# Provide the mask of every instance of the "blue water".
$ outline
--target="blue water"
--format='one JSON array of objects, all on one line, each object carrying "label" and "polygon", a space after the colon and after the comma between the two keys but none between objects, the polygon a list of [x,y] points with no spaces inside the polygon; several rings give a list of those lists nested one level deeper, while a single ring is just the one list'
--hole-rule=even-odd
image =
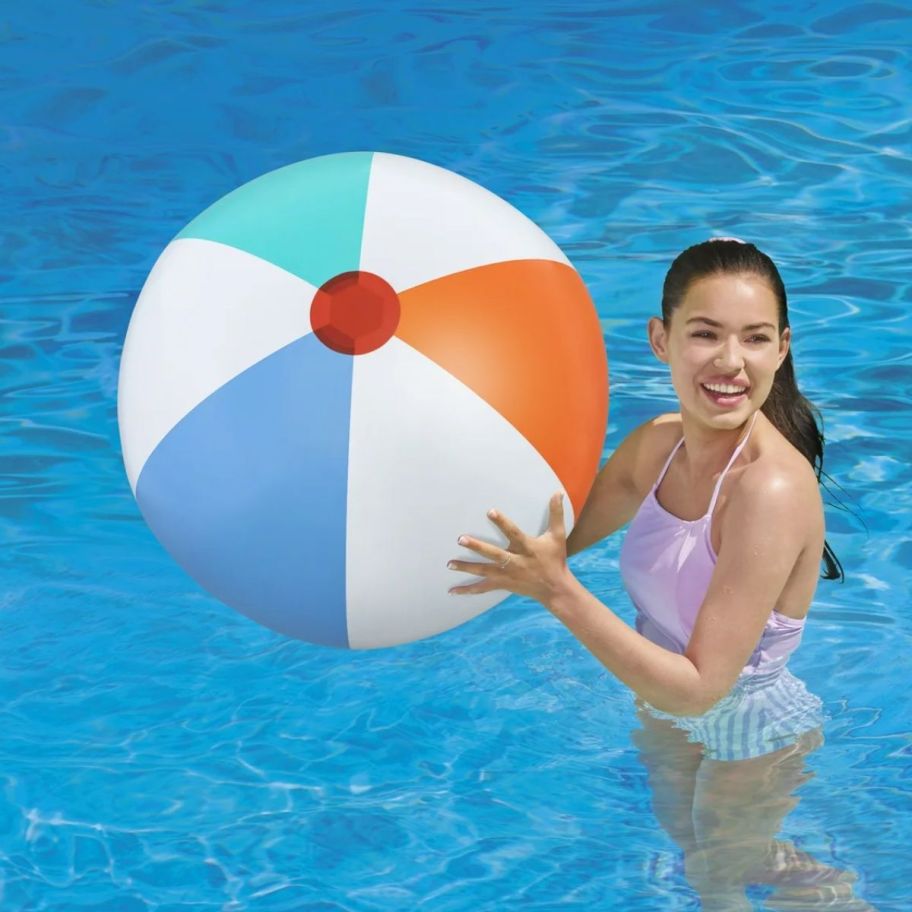
[{"label": "blue water", "polygon": [[[147,273],[170,238],[211,202],[259,174],[303,158],[350,149],[380,149],[433,161],[483,184],[528,214],[561,245],[588,283],[604,326],[613,389],[605,458],[634,425],[676,404],[666,368],[651,356],[644,336],[667,266],[679,250],[714,233],[751,238],[778,261],[788,287],[798,382],[825,417],[828,539],[846,570],[846,583],[821,582],[793,669],[824,702],[830,721],[782,833],[819,859],[857,871],[859,893],[883,912],[912,908],[910,694],[912,527],[912,340],[909,207],[912,10],[901,2],[677,4],[673,2],[382,4],[159,2],[141,5],[84,2],[5,5],[0,16],[0,333],[0,607],[0,907],[4,910],[269,910],[691,910],[699,908],[673,845],[653,816],[645,774],[631,743],[634,698],[541,605],[516,596],[457,630],[396,649],[349,653],[282,639],[217,603],[172,563],[139,517],[122,468],[116,420],[116,371],[130,312]],[[570,560],[577,577],[629,623],[634,613],[617,577],[617,535]]]}]

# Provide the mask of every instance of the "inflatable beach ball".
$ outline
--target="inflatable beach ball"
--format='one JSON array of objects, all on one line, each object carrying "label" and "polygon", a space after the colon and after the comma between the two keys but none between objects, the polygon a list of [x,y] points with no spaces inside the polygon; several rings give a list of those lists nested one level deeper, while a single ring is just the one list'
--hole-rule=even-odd
[{"label": "inflatable beach ball", "polygon": [[536,225],[499,197],[453,172],[421,161],[387,153],[355,152],[313,158],[267,173],[224,196],[187,225],[160,254],[138,297],[124,345],[119,377],[118,414],[126,472],[140,511],[164,549],[209,593],[250,618],[289,637],[339,648],[374,648],[418,640],[460,625],[511,595],[505,590],[453,597],[447,589],[477,578],[446,569],[448,559],[484,560],[456,543],[462,532],[503,546],[506,542],[485,514],[495,506],[531,535],[545,532],[551,495],[562,490],[568,534],[597,473],[607,422],[609,376],[600,323],[585,286],[560,249]]}]

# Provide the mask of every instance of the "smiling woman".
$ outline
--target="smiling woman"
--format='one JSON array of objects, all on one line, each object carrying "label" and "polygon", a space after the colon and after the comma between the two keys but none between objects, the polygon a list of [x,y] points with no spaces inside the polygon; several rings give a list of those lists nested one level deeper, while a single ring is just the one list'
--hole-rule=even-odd
[{"label": "smiling woman", "polygon": [[[619,447],[599,475],[566,547],[571,555],[632,521],[621,552],[620,573],[637,610],[637,637],[603,635],[596,654],[650,707],[677,717],[698,718],[730,694],[740,678],[779,675],[798,641],[818,580],[820,558],[827,560],[827,578],[835,577],[838,564],[825,543],[823,511],[818,486],[823,441],[809,402],[800,394],[794,380],[785,289],[774,263],[753,245],[728,238],[696,245],[675,258],[664,283],[661,319],[653,316],[647,327],[652,351],[669,369],[681,411],[660,416],[635,430]],[[719,759],[736,759],[774,749],[758,731],[743,736],[741,744],[715,745],[710,751]],[[579,589],[556,600],[551,609],[569,626],[586,625]],[[620,648],[625,658],[610,656]]]},{"label": "smiling woman", "polygon": [[634,690],[643,731],[635,738],[654,785],[656,814],[685,853],[685,868],[706,909],[748,909],[743,888],[749,883],[777,883],[787,904],[789,887],[827,884],[851,893],[851,875],[796,855],[794,848],[775,840],[796,779],[782,775],[784,760],[792,755],[800,768],[804,756],[822,743],[822,704],[785,666],[799,644],[824,560],[828,580],[841,575],[841,567],[825,542],[823,508],[818,488],[824,447],[811,403],[798,392],[792,363],[786,293],[773,261],[751,244],[723,238],[688,247],[672,264],[663,287],[662,318],[652,317],[646,330],[654,355],[668,365],[681,410],[646,422],[624,440],[601,472],[566,546],[571,555],[630,523],[620,555],[620,573],[637,611],[635,633],[578,584],[567,586],[547,605],[612,672]]}]

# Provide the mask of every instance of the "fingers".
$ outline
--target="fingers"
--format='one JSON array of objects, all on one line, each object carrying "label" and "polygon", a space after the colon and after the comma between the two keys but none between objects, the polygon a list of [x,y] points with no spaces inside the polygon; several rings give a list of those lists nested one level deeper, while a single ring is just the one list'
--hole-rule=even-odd
[{"label": "fingers", "polygon": [[448,593],[452,595],[482,594],[489,591],[492,591],[494,587],[489,586],[485,588],[482,588],[474,586],[467,586],[465,587],[454,587],[449,589]]},{"label": "fingers", "polygon": [[469,573],[480,576],[486,576],[488,571],[498,566],[493,563],[481,563],[452,560],[447,563],[448,569]]},{"label": "fingers", "polygon": [[529,553],[526,545],[527,541],[527,537],[523,531],[513,522],[495,510],[490,510],[487,515],[507,537],[508,541],[517,543],[525,553]]},{"label": "fingers", "polygon": [[482,579],[462,586],[455,586],[447,590],[452,594],[478,594],[490,591],[498,587],[490,583],[489,576],[494,570],[498,570],[506,558],[514,556],[509,552],[496,546],[463,534],[458,540],[458,544],[466,548],[477,552],[481,555],[490,558],[491,563],[484,563],[456,560],[449,561],[447,565],[448,569],[483,577]]},{"label": "fingers", "polygon": [[492,590],[496,587],[483,583],[472,584],[452,587],[448,590],[449,594],[459,595],[468,594],[481,594]]},{"label": "fingers", "polygon": [[473,562],[457,561],[453,560],[448,563],[448,569],[460,571],[484,578],[469,584],[451,587],[448,591],[452,594],[478,594],[489,591],[495,588],[488,579],[488,574],[497,565],[488,563],[484,564]]},{"label": "fingers", "polygon": [[[481,555],[497,563],[501,563],[511,553],[502,548],[474,538],[464,535],[459,538],[458,544],[470,550],[475,551]],[[490,566],[485,564],[472,564],[469,566]]]},{"label": "fingers", "polygon": [[500,566],[507,557],[514,557],[511,553],[492,545],[471,538],[467,536],[461,536],[460,543],[465,547],[476,551],[491,558],[493,562],[483,563],[455,560],[449,561],[447,565],[448,569],[483,577],[482,579],[466,585],[453,587],[448,590],[451,594],[478,594],[492,590],[499,587],[491,584],[490,575],[496,570],[501,570]]},{"label": "fingers", "polygon": [[558,492],[551,498],[550,509],[550,527],[553,532],[561,536],[566,537],[564,521],[564,511],[563,496],[562,492]]},{"label": "fingers", "polygon": [[[486,515],[507,536],[509,551],[467,535],[460,536],[458,544],[489,559],[490,563],[483,563],[454,560],[449,561],[447,565],[450,570],[459,571],[482,577],[482,579],[470,584],[449,588],[451,594],[469,594],[487,592],[499,587],[492,578],[495,571],[500,571],[505,560],[523,556],[528,557],[535,553],[530,539],[517,525],[494,509]],[[565,538],[563,493],[559,491],[550,500],[549,530],[553,535]],[[501,576],[498,583],[502,586],[507,577]]]},{"label": "fingers", "polygon": [[[488,513],[488,517],[503,531],[510,541],[518,543],[525,553],[529,554],[528,538],[522,530],[506,517],[493,510]],[[559,491],[552,496],[549,505],[550,514],[549,519],[549,528],[555,533],[565,537],[563,492]]]}]

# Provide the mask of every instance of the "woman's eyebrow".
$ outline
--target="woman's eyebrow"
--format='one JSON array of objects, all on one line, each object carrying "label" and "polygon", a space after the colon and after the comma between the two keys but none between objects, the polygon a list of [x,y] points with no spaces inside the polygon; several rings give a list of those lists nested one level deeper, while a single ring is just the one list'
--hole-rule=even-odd
[{"label": "woman's eyebrow", "polygon": [[[702,322],[715,327],[722,327],[723,324],[708,318],[701,316],[696,316],[687,320],[685,325],[695,322]],[[775,331],[776,327],[772,323],[766,322],[761,322],[747,325],[743,327],[743,331],[748,331],[763,328],[768,328]]]}]

